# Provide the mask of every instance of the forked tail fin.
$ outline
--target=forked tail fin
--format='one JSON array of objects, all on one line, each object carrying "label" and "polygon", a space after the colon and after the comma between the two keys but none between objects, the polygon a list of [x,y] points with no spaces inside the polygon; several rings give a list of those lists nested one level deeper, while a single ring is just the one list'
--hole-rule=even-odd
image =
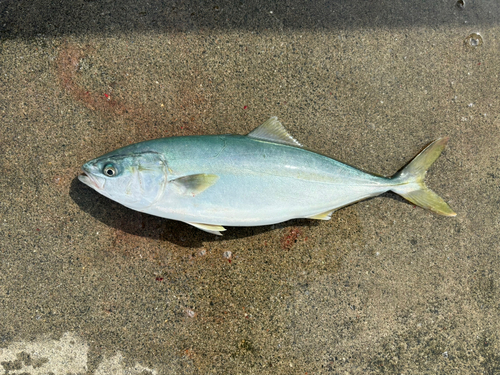
[{"label": "forked tail fin", "polygon": [[440,155],[447,143],[449,138],[439,138],[433,142],[420,153],[405,167],[392,177],[395,185],[391,190],[416,205],[430,210],[438,214],[448,216],[456,216],[456,214],[444,200],[426,186],[424,180],[426,173],[428,169]]}]

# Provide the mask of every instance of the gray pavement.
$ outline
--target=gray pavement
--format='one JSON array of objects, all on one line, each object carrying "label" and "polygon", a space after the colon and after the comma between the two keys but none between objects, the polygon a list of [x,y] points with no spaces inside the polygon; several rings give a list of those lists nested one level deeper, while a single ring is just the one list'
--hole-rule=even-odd
[{"label": "gray pavement", "polygon": [[[500,374],[500,237],[500,114],[500,4],[496,1],[449,1],[333,1],[307,2],[83,1],[0,1],[0,373],[17,374]],[[259,228],[229,228],[221,239],[184,224],[137,213],[104,198],[76,180],[81,164],[90,159],[129,143],[166,136],[227,133],[246,134],[273,115],[305,146],[370,172],[391,176],[432,140],[449,135],[449,146],[428,173],[428,185],[445,199],[458,214],[454,219],[435,215],[389,193],[336,211],[329,222],[301,220]]]}]

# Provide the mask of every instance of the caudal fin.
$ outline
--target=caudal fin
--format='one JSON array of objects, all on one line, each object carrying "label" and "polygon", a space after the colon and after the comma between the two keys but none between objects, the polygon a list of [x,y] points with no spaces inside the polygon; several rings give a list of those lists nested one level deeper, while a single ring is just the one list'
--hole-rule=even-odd
[{"label": "caudal fin", "polygon": [[424,180],[426,173],[428,169],[440,155],[444,149],[449,139],[448,137],[438,139],[433,142],[414,158],[407,166],[392,177],[394,181],[395,185],[391,190],[400,195],[409,201],[416,205],[430,210],[438,214],[448,216],[456,216],[456,214],[444,200],[426,186]]}]

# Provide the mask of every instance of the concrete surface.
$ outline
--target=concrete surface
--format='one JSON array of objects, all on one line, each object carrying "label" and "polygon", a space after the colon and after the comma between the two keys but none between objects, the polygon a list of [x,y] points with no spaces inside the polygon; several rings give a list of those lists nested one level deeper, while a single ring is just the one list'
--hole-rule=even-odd
[{"label": "concrete surface", "polygon": [[[4,374],[379,374],[500,374],[499,210],[500,206],[499,130],[500,4],[496,1],[467,1],[461,9],[454,0],[394,1],[245,2],[105,1],[0,1],[0,362]],[[230,228],[221,239],[183,224],[133,212],[99,195],[76,180],[81,165],[87,160],[129,143],[165,136],[249,132],[272,115],[277,115],[293,136],[310,148],[371,172],[391,176],[435,137],[450,135],[449,147],[428,173],[428,185],[446,199],[458,215],[454,218],[440,217],[388,194],[337,211],[329,222],[295,221],[262,228]]]}]

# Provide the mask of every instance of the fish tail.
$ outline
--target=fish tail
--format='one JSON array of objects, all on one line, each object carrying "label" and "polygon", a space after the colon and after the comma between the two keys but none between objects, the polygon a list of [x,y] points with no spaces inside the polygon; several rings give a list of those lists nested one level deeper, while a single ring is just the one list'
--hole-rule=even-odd
[{"label": "fish tail", "polygon": [[449,139],[449,137],[437,139],[428,146],[421,152],[406,166],[392,177],[395,185],[391,190],[416,205],[430,210],[438,214],[446,216],[456,216],[456,214],[443,199],[425,185],[424,179],[428,169],[440,155],[444,149]]}]

